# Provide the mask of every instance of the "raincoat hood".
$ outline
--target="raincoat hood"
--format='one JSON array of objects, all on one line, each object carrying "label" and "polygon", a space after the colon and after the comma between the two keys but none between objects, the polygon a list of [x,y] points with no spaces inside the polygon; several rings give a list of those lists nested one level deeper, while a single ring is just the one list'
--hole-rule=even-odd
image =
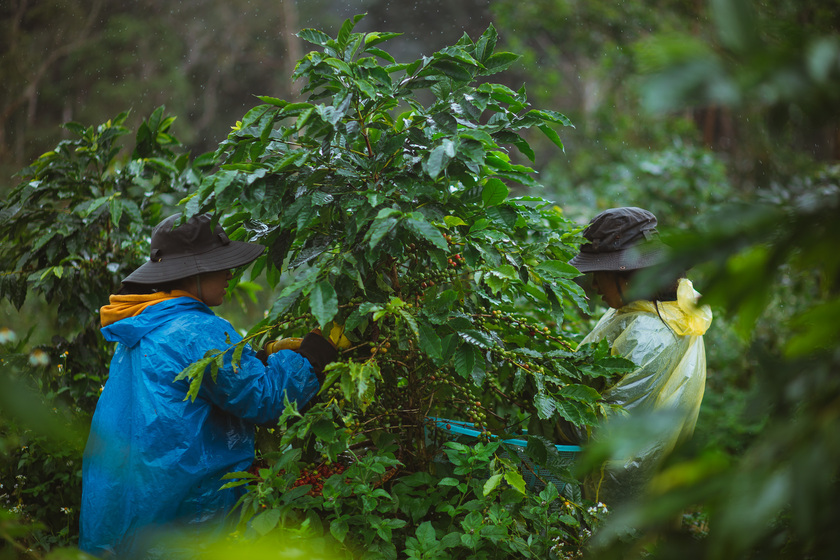
[{"label": "raincoat hood", "polygon": [[188,292],[181,290],[174,290],[170,292],[158,292],[151,294],[109,295],[109,304],[100,308],[100,316],[102,328],[125,318],[136,316],[142,312],[146,307],[171,299],[182,297],[188,297],[198,299]]},{"label": "raincoat hood", "polygon": [[214,315],[209,307],[186,292],[174,291],[170,294],[159,293],[147,295],[111,296],[111,304],[102,308],[100,313],[103,324],[109,323],[100,330],[108,342],[119,342],[130,348],[135,347],[140,340],[153,330],[176,318],[179,312],[193,310]]},{"label": "raincoat hood", "polygon": [[618,310],[618,314],[640,311],[657,313],[666,324],[679,336],[703,336],[712,323],[712,313],[709,305],[697,306],[701,294],[694,289],[690,280],[684,278],[679,281],[677,292],[677,301],[664,302],[638,301],[630,303]]}]

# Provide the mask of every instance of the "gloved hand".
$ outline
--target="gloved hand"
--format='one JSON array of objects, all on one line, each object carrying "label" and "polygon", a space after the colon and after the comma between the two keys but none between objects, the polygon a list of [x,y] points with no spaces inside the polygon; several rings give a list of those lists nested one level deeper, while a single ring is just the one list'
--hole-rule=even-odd
[{"label": "gloved hand", "polygon": [[269,355],[281,350],[286,349],[297,351],[303,339],[299,337],[290,337],[270,341],[267,343],[257,352],[256,357],[265,365],[267,365],[267,359]]},{"label": "gloved hand", "polygon": [[312,366],[318,378],[319,383],[323,384],[325,377],[323,371],[326,366],[337,359],[338,355],[338,351],[332,342],[322,336],[317,329],[305,335],[296,351],[307,359]]},{"label": "gloved hand", "polygon": [[297,351],[299,348],[304,338],[298,337],[287,337],[268,342],[264,347],[266,354],[272,354],[278,351],[286,349]]},{"label": "gloved hand", "polygon": [[338,355],[336,348],[346,348],[350,346],[350,341],[343,334],[343,326],[334,325],[331,331],[329,340],[321,335],[320,329],[315,329],[304,337],[288,337],[268,342],[256,355],[263,363],[267,363],[267,356],[281,350],[292,350],[304,356],[311,364],[321,384],[324,380],[323,371],[327,364],[337,359]]},{"label": "gloved hand", "polygon": [[[298,349],[296,351],[308,360],[312,366],[320,385],[323,386],[325,379],[324,368],[330,363],[336,360],[338,356],[338,352],[334,343],[330,340],[322,336],[320,329],[314,329],[303,338]],[[309,409],[320,401],[320,395],[316,395],[299,410],[300,414],[305,414]]]}]

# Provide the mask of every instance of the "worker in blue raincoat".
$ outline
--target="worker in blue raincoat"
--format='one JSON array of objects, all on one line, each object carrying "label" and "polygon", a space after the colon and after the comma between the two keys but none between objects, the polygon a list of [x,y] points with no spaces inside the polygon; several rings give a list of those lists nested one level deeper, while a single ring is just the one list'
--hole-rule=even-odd
[{"label": "worker in blue raincoat", "polygon": [[[645,445],[637,446],[630,456],[609,462],[584,486],[592,500],[614,504],[629,501],[639,496],[661,462],[675,446],[693,434],[705,388],[706,366],[703,336],[713,320],[709,306],[697,306],[699,295],[688,278],[679,278],[643,299],[628,298],[628,293],[640,291],[637,272],[663,261],[667,248],[658,238],[656,217],[649,211],[633,207],[608,209],[597,215],[582,233],[588,241],[570,263],[584,273],[592,273],[592,285],[610,308],[580,344],[608,341],[612,355],[619,355],[632,361],[638,367],[605,387],[599,388],[606,402],[621,406],[630,416],[667,413],[668,422]],[[576,440],[585,441],[590,435],[577,428]]]},{"label": "worker in blue raincoat", "polygon": [[110,304],[100,309],[104,338],[117,343],[108,378],[97,405],[83,459],[83,485],[80,527],[80,549],[98,556],[124,558],[153,557],[157,538],[165,531],[189,527],[217,528],[239,497],[241,489],[220,490],[225,473],[248,470],[255,457],[255,425],[276,422],[284,409],[284,397],[301,407],[317,393],[324,366],[336,357],[336,349],[316,332],[306,336],[297,351],[286,350],[260,357],[246,345],[237,364],[231,364],[232,351],[225,354],[224,363],[213,380],[208,370],[195,401],[186,398],[190,380],[173,381],[180,372],[210,351],[224,351],[243,339],[229,322],[216,316],[210,307],[222,304],[232,269],[250,263],[263,253],[264,246],[230,240],[220,226],[213,227],[210,215],[196,215],[178,226],[179,214],[165,219],[152,232],[150,260],[124,279],[121,293],[110,297]]}]

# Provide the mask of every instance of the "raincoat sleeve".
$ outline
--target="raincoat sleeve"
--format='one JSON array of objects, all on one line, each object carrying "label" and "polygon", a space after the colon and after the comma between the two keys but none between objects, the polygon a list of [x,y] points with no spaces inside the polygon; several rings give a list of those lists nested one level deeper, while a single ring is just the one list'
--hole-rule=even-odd
[{"label": "raincoat sleeve", "polygon": [[199,394],[226,412],[233,415],[256,424],[265,424],[276,421],[284,410],[284,395],[300,407],[307,403],[319,390],[319,383],[311,365],[304,357],[291,350],[284,350],[269,356],[266,366],[257,358],[255,352],[249,348],[244,348],[238,367],[234,368],[230,363],[230,359],[226,354],[224,367],[220,369],[214,382],[208,375]]},{"label": "raincoat sleeve", "polygon": [[[225,352],[223,366],[218,371],[214,380],[207,369],[198,397],[210,402],[229,414],[257,424],[266,424],[277,420],[282,413],[284,406],[284,396],[302,406],[319,391],[319,383],[311,365],[304,357],[291,350],[284,350],[268,356],[267,364],[263,364],[249,346],[245,346],[237,365],[232,363],[234,351]],[[214,317],[213,324],[204,326],[198,349],[194,356],[195,360],[200,359],[208,349],[226,350],[242,339],[224,319]]]}]

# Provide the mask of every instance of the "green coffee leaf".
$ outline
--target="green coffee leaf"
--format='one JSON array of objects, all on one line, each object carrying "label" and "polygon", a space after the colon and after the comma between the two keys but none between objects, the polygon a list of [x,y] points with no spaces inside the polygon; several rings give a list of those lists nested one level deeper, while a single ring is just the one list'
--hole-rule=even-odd
[{"label": "green coffee leaf", "polygon": [[520,58],[520,55],[508,52],[499,52],[490,56],[485,60],[483,62],[488,74],[498,73],[507,69],[513,63]]},{"label": "green coffee leaf", "polygon": [[448,141],[450,144],[442,144],[434,148],[423,165],[426,172],[432,179],[436,179],[446,167],[453,156],[454,153],[450,145],[452,141]]},{"label": "green coffee leaf", "polygon": [[83,219],[88,217],[111,199],[111,196],[103,196],[95,199],[89,202],[81,204],[73,210]]},{"label": "green coffee leaf", "polygon": [[321,419],[312,423],[311,428],[312,431],[320,441],[329,443],[335,440],[336,432],[336,427],[333,422],[325,419]]},{"label": "green coffee leaf", "polygon": [[250,525],[255,531],[261,535],[265,535],[274,529],[277,525],[280,519],[281,513],[281,509],[268,509],[259,514],[251,520]]},{"label": "green coffee leaf", "polygon": [[372,32],[365,35],[364,44],[366,49],[370,52],[369,47],[383,42],[402,35],[402,33],[390,32]]},{"label": "green coffee leaf", "polygon": [[482,200],[485,207],[495,206],[505,201],[509,193],[509,190],[505,184],[500,180],[494,177],[488,179],[482,190]]},{"label": "green coffee leaf", "polygon": [[567,262],[558,260],[551,260],[547,261],[543,261],[532,268],[540,274],[556,278],[576,278],[581,274],[575,267]]},{"label": "green coffee leaf", "polygon": [[447,59],[441,59],[433,62],[432,66],[436,69],[440,70],[446,77],[459,82],[468,82],[472,80],[473,75],[470,71],[466,69],[463,63],[457,62]]},{"label": "green coffee leaf", "polygon": [[538,128],[543,132],[545,136],[555,144],[559,148],[564,151],[564,145],[558,133],[548,125],[538,125]]},{"label": "green coffee leaf", "polygon": [[338,310],[338,299],[334,288],[327,281],[320,281],[313,289],[310,293],[310,307],[321,328],[334,318]]},{"label": "green coffee leaf", "polygon": [[396,216],[400,216],[402,212],[389,208],[381,209],[370,228],[367,235],[368,243],[370,248],[375,248],[381,242],[382,238],[390,232],[398,223]]},{"label": "green coffee leaf", "polygon": [[464,226],[468,224],[462,219],[458,217],[454,216],[444,216],[444,223],[450,228],[458,226]]},{"label": "green coffee leaf", "polygon": [[372,47],[366,47],[364,51],[373,54],[393,64],[396,62],[394,58],[390,54],[383,50],[378,48]]},{"label": "green coffee leaf", "polygon": [[306,28],[297,33],[298,37],[311,43],[324,47],[332,40],[328,35],[318,30],[311,28]]},{"label": "green coffee leaf", "polygon": [[600,398],[600,393],[593,388],[585,385],[577,384],[570,384],[561,388],[558,394],[564,397],[576,400],[585,403],[592,403],[597,402]]},{"label": "green coffee leaf", "polygon": [[505,481],[518,492],[524,495],[526,494],[526,487],[525,482],[522,476],[518,471],[513,470],[509,470],[505,472],[504,477]]},{"label": "green coffee leaf", "polygon": [[376,381],[382,379],[378,363],[371,361],[362,363],[358,363],[354,362],[350,364],[349,371],[352,385],[355,389],[354,399],[357,401],[362,411],[366,410],[373,400]]},{"label": "green coffee leaf", "polygon": [[467,378],[472,375],[476,362],[476,356],[473,348],[469,343],[465,343],[457,348],[454,358],[454,363],[456,371],[462,377]]},{"label": "green coffee leaf", "polygon": [[534,404],[541,419],[547,419],[551,417],[556,409],[557,401],[546,394],[539,394],[534,397]]},{"label": "green coffee leaf", "polygon": [[448,245],[442,234],[438,228],[428,222],[422,214],[415,212],[408,215],[407,219],[402,222],[402,225],[414,234],[430,243],[437,248],[444,251],[448,249]]},{"label": "green coffee leaf", "polygon": [[412,333],[415,337],[419,336],[419,331],[417,323],[415,319],[409,312],[404,309],[398,309],[397,312],[401,318],[405,321],[409,328]]},{"label": "green coffee leaf", "polygon": [[325,59],[325,63],[339,71],[340,74],[347,76],[352,76],[353,72],[351,68],[348,64],[343,61],[339,59],[330,57],[330,58]]},{"label": "green coffee leaf", "polygon": [[486,481],[483,487],[483,495],[486,496],[490,494],[494,490],[498,487],[503,478],[503,474],[494,474]]},{"label": "green coffee leaf", "polygon": [[597,420],[593,411],[585,405],[576,401],[557,400],[555,403],[557,412],[564,418],[570,422],[577,425],[594,425]]},{"label": "green coffee leaf", "polygon": [[343,543],[348,533],[350,528],[345,517],[339,517],[331,521],[330,526],[330,532],[333,537],[339,542]]},{"label": "green coffee leaf", "polygon": [[465,341],[479,348],[487,349],[491,348],[495,345],[493,341],[489,339],[485,333],[474,329],[467,329],[458,333]]}]

